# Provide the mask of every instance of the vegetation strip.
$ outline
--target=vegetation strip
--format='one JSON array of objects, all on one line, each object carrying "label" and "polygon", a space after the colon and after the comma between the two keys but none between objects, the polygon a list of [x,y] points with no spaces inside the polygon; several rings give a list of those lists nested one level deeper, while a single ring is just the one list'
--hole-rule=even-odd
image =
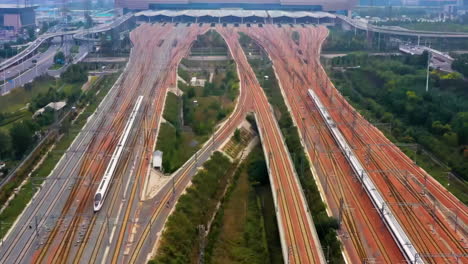
[{"label": "vegetation strip", "polygon": [[[239,82],[235,63],[231,60],[223,62],[223,67],[218,66],[211,68],[199,61],[193,71],[189,72],[183,69],[183,60],[179,67],[178,74],[186,82],[178,81],[178,92],[168,92],[163,117],[167,123],[161,123],[156,148],[164,153],[162,164],[165,173],[172,173],[179,168],[198,150],[214,131],[215,127],[233,111],[236,99],[239,93]],[[208,47],[226,47],[224,41],[216,31],[208,31],[206,34],[199,36],[194,46],[206,45]],[[214,45],[209,39],[215,39]],[[198,82],[191,82],[194,77]],[[212,82],[208,81],[212,75]]]},{"label": "vegetation strip", "polygon": [[[405,153],[463,202],[468,205],[468,150],[466,146],[468,142],[468,93],[465,88],[468,82],[455,73],[446,74],[436,71],[432,71],[429,92],[425,92],[425,86],[427,55],[417,56],[380,57],[370,56],[365,53],[356,53],[343,57],[331,59],[332,68],[330,76],[336,86],[342,93],[366,118],[372,122],[389,124],[389,129],[383,131],[390,140],[395,143],[412,144],[416,143],[424,147],[413,149],[404,145],[400,147]],[[455,173],[459,178],[450,176],[450,172]],[[428,150],[437,157],[434,157],[424,149]]]},{"label": "vegetation strip", "polygon": [[235,175],[233,182],[229,187],[221,207],[218,211],[208,236],[205,255],[205,263],[243,263],[247,264],[274,263],[282,263],[281,247],[276,222],[273,203],[267,170],[262,149],[258,144],[239,167]]},{"label": "vegetation strip", "polygon": [[214,152],[210,159],[203,164],[203,169],[194,176],[192,180],[192,184],[183,195],[179,198],[174,211],[169,217],[165,225],[165,229],[160,240],[160,243],[156,257],[148,263],[198,263],[199,255],[200,235],[198,230],[200,225],[206,227],[217,209],[218,202],[222,199],[225,187],[234,174],[237,164],[233,163],[225,156],[219,152]]}]

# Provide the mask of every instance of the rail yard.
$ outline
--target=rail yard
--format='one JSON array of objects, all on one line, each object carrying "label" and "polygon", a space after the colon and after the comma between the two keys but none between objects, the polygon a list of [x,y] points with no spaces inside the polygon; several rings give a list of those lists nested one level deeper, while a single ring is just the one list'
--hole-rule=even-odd
[{"label": "rail yard", "polygon": [[[230,138],[250,113],[254,114],[268,170],[284,263],[327,263],[326,249],[322,246],[300,182],[273,109],[239,41],[240,32],[255,40],[272,62],[282,93],[307,153],[315,180],[329,215],[339,220],[338,237],[343,246],[343,257],[347,263],[468,263],[468,208],[409,158],[380,131],[351,106],[330,81],[318,57],[329,32],[324,26],[259,24],[248,25],[189,23],[143,23],[129,34],[133,47],[125,70],[98,108],[9,232],[0,247],[0,263],[145,263],[154,256],[167,220],[192,179],[203,163]],[[211,29],[217,31],[227,44],[230,55],[236,63],[240,89],[235,107],[229,116],[225,117],[197,152],[169,178],[154,197],[144,199],[143,189],[150,176],[152,155],[155,148],[168,90],[177,87],[179,63],[189,52],[196,38]]]},{"label": "rail yard", "polygon": [[[271,57],[298,127],[307,146],[318,177],[322,183],[330,208],[335,214],[339,214],[340,208],[345,208],[343,222],[346,229],[342,229],[345,248],[350,242],[348,253],[353,262],[366,259],[388,262],[403,261],[401,254],[395,246],[394,234],[388,234],[380,218],[377,211],[390,209],[403,228],[402,230],[414,246],[415,253],[410,261],[432,263],[466,261],[466,221],[467,211],[465,206],[406,156],[377,129],[352,108],[334,87],[327,77],[318,60],[321,45],[328,33],[327,28],[280,28],[268,25],[262,29],[252,28],[244,31],[260,43]],[[366,196],[357,179],[363,176],[349,171],[349,163],[344,153],[348,151],[354,151],[382,195],[384,200],[383,208],[376,208],[366,201]],[[352,150],[341,149],[331,134],[316,105],[307,94],[308,89],[313,89],[348,143],[352,146]],[[292,30],[300,31],[300,39],[298,45],[291,39]],[[358,184],[351,198],[353,192],[350,186]],[[374,224],[363,225],[373,218]],[[366,211],[362,216],[362,221],[359,215]],[[395,232],[389,227],[390,233]]]}]

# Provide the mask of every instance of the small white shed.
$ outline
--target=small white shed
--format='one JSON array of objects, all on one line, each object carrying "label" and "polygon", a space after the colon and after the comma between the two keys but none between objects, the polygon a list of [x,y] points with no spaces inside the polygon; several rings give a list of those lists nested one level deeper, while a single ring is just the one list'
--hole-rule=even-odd
[{"label": "small white shed", "polygon": [[158,150],[153,153],[153,155],[152,164],[154,169],[158,169],[162,171],[162,160],[163,152]]}]

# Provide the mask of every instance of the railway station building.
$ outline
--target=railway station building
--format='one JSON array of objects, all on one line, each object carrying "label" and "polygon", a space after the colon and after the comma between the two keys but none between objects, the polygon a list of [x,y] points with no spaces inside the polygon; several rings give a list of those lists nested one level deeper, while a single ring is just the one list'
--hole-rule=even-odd
[{"label": "railway station building", "polygon": [[304,11],[315,11],[338,12],[347,12],[357,5],[358,0],[250,0],[225,1],[221,0],[179,0],[175,1],[169,0],[115,0],[115,7],[127,10],[172,10],[201,9],[206,9],[210,10],[223,9],[264,10]]},{"label": "railway station building", "polygon": [[286,11],[272,10],[268,11],[264,10],[182,10],[178,11],[174,10],[146,10],[136,13],[135,15],[139,21],[150,22],[168,22],[197,23],[237,23],[241,24],[250,23],[285,23],[294,24],[298,23],[311,24],[334,24],[337,15],[326,12],[316,11]]}]

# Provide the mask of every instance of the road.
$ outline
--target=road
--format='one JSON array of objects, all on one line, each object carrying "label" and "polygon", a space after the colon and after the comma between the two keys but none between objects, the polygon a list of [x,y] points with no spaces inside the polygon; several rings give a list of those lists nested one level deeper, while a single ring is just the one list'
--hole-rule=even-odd
[{"label": "road", "polygon": [[75,40],[84,41],[96,41],[96,39],[88,38],[88,34],[96,34],[108,31],[117,27],[124,23],[133,17],[133,13],[128,13],[125,15],[119,17],[111,23],[99,25],[93,28],[89,29],[84,29],[73,31],[58,32],[52,33],[47,33],[42,35],[38,37],[35,41],[31,42],[29,46],[18,54],[0,63],[0,73],[25,60],[29,57],[36,53],[36,51],[44,42],[57,37],[69,36],[71,35]]},{"label": "road", "polygon": [[[55,39],[50,47],[43,53],[39,53],[21,63],[6,70],[0,73],[0,79],[6,81],[4,84],[0,85],[0,95],[6,94],[13,89],[24,85],[24,84],[32,82],[36,78],[42,75],[48,74],[57,78],[69,65],[69,64],[57,70],[48,70],[54,63],[53,59],[55,54],[59,51],[63,51],[66,57],[70,54],[70,47],[74,44],[71,39],[66,40],[61,44],[59,39]],[[74,55],[72,63],[76,63],[82,60],[88,53],[88,47],[85,45],[81,45],[78,53]],[[36,65],[31,61],[36,60]]]},{"label": "road", "polygon": [[468,38],[468,33],[464,32],[447,32],[425,31],[418,30],[400,29],[396,29],[391,27],[381,26],[376,26],[357,19],[348,18],[348,16],[338,15],[336,16],[346,23],[358,29],[368,31],[387,34],[393,35],[406,36],[420,37],[441,38]]}]

